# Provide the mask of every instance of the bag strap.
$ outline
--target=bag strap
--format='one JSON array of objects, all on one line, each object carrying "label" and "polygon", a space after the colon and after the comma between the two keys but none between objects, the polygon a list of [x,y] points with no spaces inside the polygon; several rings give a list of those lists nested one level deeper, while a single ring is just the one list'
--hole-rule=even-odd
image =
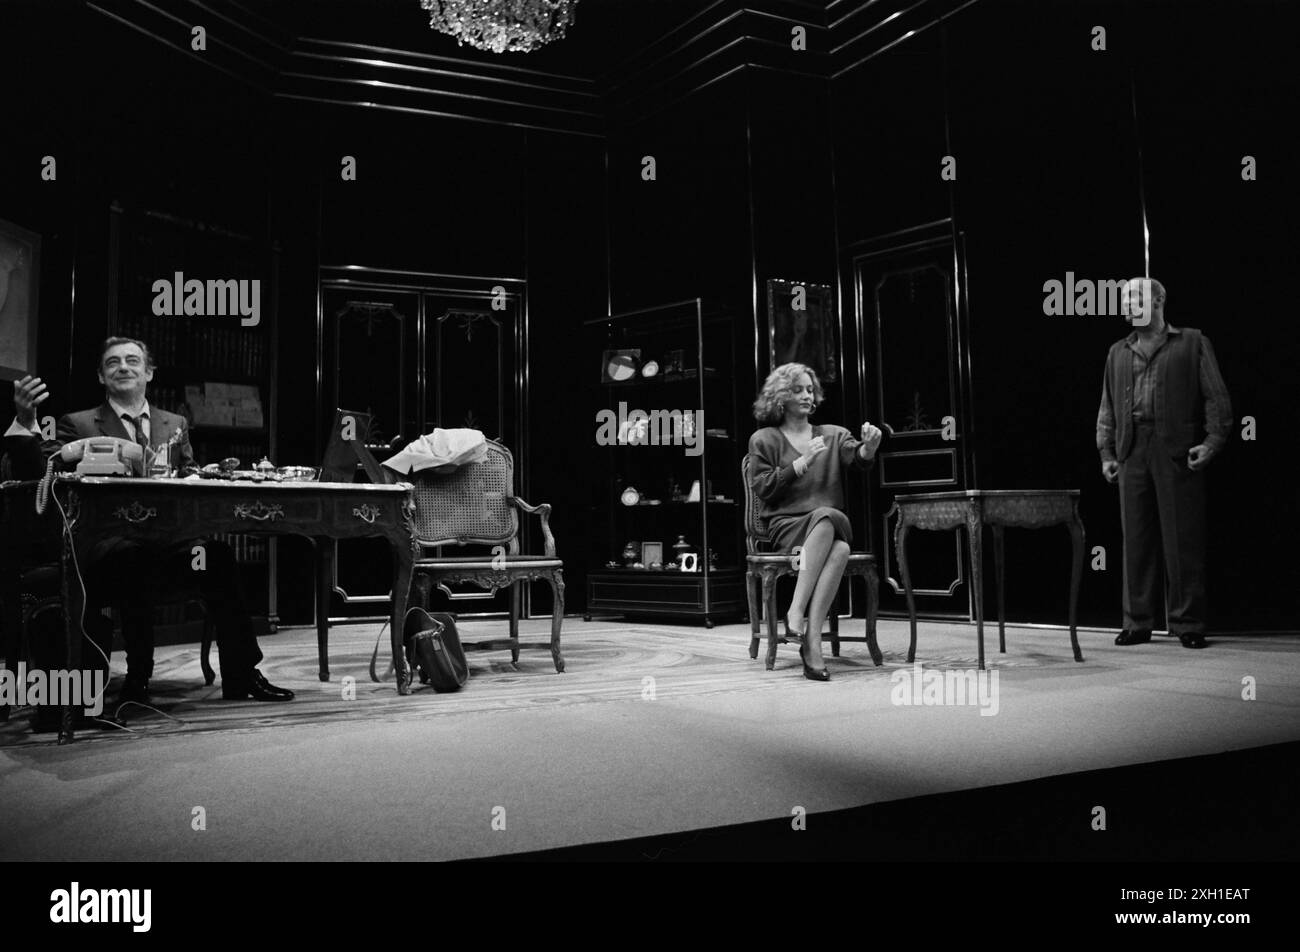
[{"label": "bag strap", "polygon": [[[390,658],[389,663],[382,678],[376,674],[378,652],[382,639],[384,630],[388,627],[389,622],[387,619],[377,635],[369,666],[369,672],[372,682],[386,681],[390,675],[395,675],[395,668]],[[437,627],[433,633],[440,635],[447,630],[447,626],[437,619],[433,619]]]},{"label": "bag strap", "polygon": [[382,678],[376,675],[377,656],[384,630],[388,627],[389,621],[385,621],[377,636],[369,666],[369,673],[372,681],[377,683],[387,679],[390,674],[395,674],[395,668],[391,660],[386,671]]}]

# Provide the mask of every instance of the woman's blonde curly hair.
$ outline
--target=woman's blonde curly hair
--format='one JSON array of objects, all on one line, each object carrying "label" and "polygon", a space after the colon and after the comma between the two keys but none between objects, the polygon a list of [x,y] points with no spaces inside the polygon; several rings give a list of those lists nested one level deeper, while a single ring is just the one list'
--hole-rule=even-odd
[{"label": "woman's blonde curly hair", "polygon": [[753,413],[759,424],[772,425],[779,425],[784,417],[786,403],[792,396],[795,382],[801,374],[807,374],[811,380],[814,396],[814,409],[824,401],[824,392],[817,376],[811,367],[800,363],[787,363],[777,367],[770,373],[753,405]]}]

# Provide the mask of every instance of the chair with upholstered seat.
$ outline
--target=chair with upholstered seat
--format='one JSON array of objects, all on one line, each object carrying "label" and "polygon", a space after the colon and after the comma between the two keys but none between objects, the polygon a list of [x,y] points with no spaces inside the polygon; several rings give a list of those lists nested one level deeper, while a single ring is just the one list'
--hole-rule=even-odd
[{"label": "chair with upholstered seat", "polygon": [[[760,602],[766,617],[768,632],[766,667],[770,671],[774,666],[778,644],[792,641],[799,644],[800,638],[788,638],[778,632],[776,590],[777,579],[786,575],[797,575],[796,553],[776,550],[764,527],[762,515],[762,501],[755,496],[750,481],[751,458],[747,453],[742,461],[741,472],[745,496],[746,576],[745,584],[751,623],[750,658],[756,658],[760,639]],[[866,637],[840,636],[837,614],[833,607],[828,616],[833,657],[840,657],[840,642],[866,643],[876,666],[884,663],[876,638],[876,619],[879,597],[879,582],[875,555],[863,552],[851,552],[845,571],[845,578],[862,577],[867,586]]]},{"label": "chair with upholstered seat", "polygon": [[[510,587],[509,638],[461,644],[467,650],[511,650],[512,660],[518,662],[520,648],[549,648],[557,672],[565,671],[560,646],[564,602],[563,562],[557,557],[555,541],[549,525],[550,504],[530,505],[513,493],[513,454],[499,443],[488,440],[484,460],[462,466],[450,474],[414,473],[409,478],[415,488],[415,525],[420,551],[414,566],[413,593],[427,610],[433,585],[470,582],[492,592]],[[518,631],[522,582],[544,578],[551,586],[554,598],[551,637],[550,642],[520,643]],[[518,511],[539,515],[544,545],[544,555],[521,554]],[[449,545],[491,545],[491,554],[472,556],[448,556],[426,550]]]}]

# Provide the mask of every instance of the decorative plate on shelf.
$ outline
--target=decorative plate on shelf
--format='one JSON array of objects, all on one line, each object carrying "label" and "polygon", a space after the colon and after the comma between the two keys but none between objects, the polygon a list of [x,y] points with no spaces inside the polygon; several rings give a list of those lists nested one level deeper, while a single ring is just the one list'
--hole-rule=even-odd
[{"label": "decorative plate on shelf", "polygon": [[621,493],[620,500],[624,506],[636,506],[640,500],[640,493],[633,487],[629,486]]},{"label": "decorative plate on shelf", "polygon": [[602,383],[623,382],[631,379],[636,376],[640,365],[640,349],[625,349],[623,350],[608,350],[604,352],[602,363]]}]

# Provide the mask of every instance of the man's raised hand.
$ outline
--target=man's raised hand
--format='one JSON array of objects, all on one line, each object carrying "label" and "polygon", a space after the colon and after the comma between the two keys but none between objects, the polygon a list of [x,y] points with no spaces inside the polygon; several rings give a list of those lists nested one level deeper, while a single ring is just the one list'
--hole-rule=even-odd
[{"label": "man's raised hand", "polygon": [[41,378],[28,375],[14,382],[14,400],[16,420],[20,426],[30,430],[37,426],[37,409],[50,395]]}]

